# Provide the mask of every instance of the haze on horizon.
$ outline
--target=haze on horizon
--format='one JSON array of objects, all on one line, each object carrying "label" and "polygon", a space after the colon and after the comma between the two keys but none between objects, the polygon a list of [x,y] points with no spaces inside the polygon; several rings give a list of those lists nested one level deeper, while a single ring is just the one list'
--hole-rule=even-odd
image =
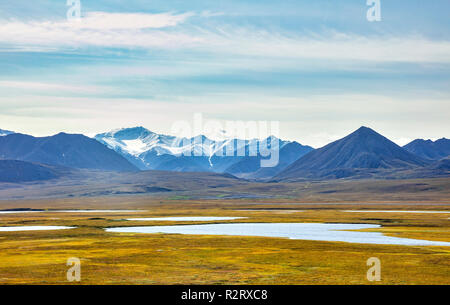
[{"label": "haze on horizon", "polygon": [[171,125],[178,120],[192,122],[194,113],[202,113],[206,120],[237,121],[280,121],[280,138],[295,141],[318,148],[363,126],[368,126],[401,145],[417,138],[434,139],[450,136],[450,21],[448,14],[450,4],[447,0],[426,1],[414,0],[390,1],[382,0],[382,22],[368,22],[366,18],[367,6],[365,0],[337,1],[257,1],[230,0],[207,3],[203,1],[105,1],[82,0],[81,21],[66,21],[66,0],[48,0],[38,4],[23,0],[0,2],[0,128],[39,136],[55,134],[61,131],[91,135],[123,127],[142,126],[154,132],[171,134]]}]

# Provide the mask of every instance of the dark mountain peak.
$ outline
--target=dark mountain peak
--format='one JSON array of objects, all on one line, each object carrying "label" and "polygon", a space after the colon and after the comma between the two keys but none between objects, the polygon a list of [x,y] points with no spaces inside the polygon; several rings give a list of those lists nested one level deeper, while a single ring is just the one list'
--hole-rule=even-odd
[{"label": "dark mountain peak", "polygon": [[349,137],[347,138],[358,137],[380,137],[384,138],[383,136],[374,130],[368,127],[363,126],[361,127],[346,137]]},{"label": "dark mountain peak", "polygon": [[60,133],[56,135],[48,137],[36,137],[20,134],[14,134],[4,137],[0,137],[0,159],[6,159],[17,160],[77,168],[119,171],[134,171],[138,169],[130,163],[123,157],[114,151],[97,141],[80,134],[72,134]]},{"label": "dark mountain peak", "polygon": [[414,140],[408,144],[414,143],[416,144],[425,143],[435,143],[430,139],[426,139],[428,140],[422,139],[418,139]]},{"label": "dark mountain peak", "polygon": [[370,128],[365,126],[362,126],[353,133],[377,133],[372,129]]},{"label": "dark mountain peak", "polygon": [[156,135],[155,133],[141,126],[138,126],[134,127],[117,129],[107,132],[99,134],[95,136],[96,139],[107,138],[115,138],[119,140],[130,140],[139,138],[143,138]]},{"label": "dark mountain peak", "polygon": [[360,156],[365,153],[368,153],[379,156],[384,154],[395,155],[402,152],[401,147],[396,144],[374,130],[367,127],[362,127],[352,133],[341,139],[327,145],[322,149],[334,149],[338,153],[351,157]]},{"label": "dark mountain peak", "polygon": [[127,129],[122,129],[121,132],[126,132],[140,134],[152,134],[154,133],[147,129],[142,126],[135,126],[137,127],[125,128]]},{"label": "dark mountain peak", "polygon": [[434,143],[449,143],[450,141],[450,140],[444,137],[439,139],[435,141],[434,141],[430,139],[424,140],[426,139],[416,139],[405,145],[405,147],[410,145],[414,143],[414,144],[421,143],[425,143],[429,144]]},{"label": "dark mountain peak", "polygon": [[33,137],[31,136],[26,134],[18,133],[11,133],[13,134],[9,134],[4,137],[4,138],[13,137]]},{"label": "dark mountain peak", "polygon": [[291,141],[293,142],[288,142],[284,145],[282,149],[286,151],[293,150],[305,150],[309,152],[315,149],[310,146],[306,145],[303,145],[295,141]]},{"label": "dark mountain peak", "polygon": [[353,175],[355,169],[369,169],[374,170],[404,168],[411,168],[428,164],[428,162],[419,157],[409,153],[391,141],[375,131],[367,127],[362,127],[345,137],[307,154],[295,162],[284,171],[279,174],[275,179],[291,179],[306,177],[314,177],[321,178],[331,176],[335,178],[333,173],[345,173],[346,177]]},{"label": "dark mountain peak", "polygon": [[45,137],[48,138],[78,138],[82,139],[83,138],[87,138],[87,137],[81,134],[71,134],[63,132],[61,132],[51,137]]}]

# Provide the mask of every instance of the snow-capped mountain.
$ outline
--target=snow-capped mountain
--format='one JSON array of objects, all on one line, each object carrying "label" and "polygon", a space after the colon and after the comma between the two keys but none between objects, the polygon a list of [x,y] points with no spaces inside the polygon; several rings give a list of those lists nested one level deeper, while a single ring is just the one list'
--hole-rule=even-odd
[{"label": "snow-capped mountain", "polygon": [[14,134],[15,133],[11,131],[5,130],[0,129],[0,136],[6,136],[10,134]]},{"label": "snow-capped mountain", "polygon": [[150,150],[154,150],[159,154],[177,154],[181,152],[175,147],[176,137],[156,134],[142,127],[136,127],[134,128],[117,129],[106,133],[96,135],[95,139],[103,142],[111,148],[115,150],[119,150],[130,155],[137,157],[141,154]]},{"label": "snow-capped mountain", "polygon": [[278,138],[273,137],[263,140],[242,140],[234,139],[212,140],[202,135],[191,138],[181,138],[173,136],[157,134],[142,127],[129,128],[119,129],[96,135],[95,139],[121,154],[140,169],[145,170],[199,171],[226,172],[229,167],[236,163],[241,161],[249,156],[261,159],[260,153],[261,147],[268,147],[269,140],[273,140],[279,144],[280,149],[291,142],[279,140]]}]

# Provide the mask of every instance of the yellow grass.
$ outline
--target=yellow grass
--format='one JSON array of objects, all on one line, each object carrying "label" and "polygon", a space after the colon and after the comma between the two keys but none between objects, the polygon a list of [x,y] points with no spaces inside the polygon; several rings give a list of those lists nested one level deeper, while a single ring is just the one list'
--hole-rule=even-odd
[{"label": "yellow grass", "polygon": [[[378,257],[382,264],[382,281],[378,284],[450,284],[450,247],[430,247],[352,244],[348,243],[309,241],[255,237],[107,233],[102,228],[122,226],[169,225],[167,222],[139,222],[122,220],[131,217],[194,216],[244,216],[249,218],[227,222],[321,222],[368,223],[384,225],[378,231],[391,236],[442,241],[450,241],[450,214],[358,213],[345,213],[340,211],[349,209],[438,210],[450,210],[450,204],[403,204],[393,205],[384,203],[336,205],[332,204],[295,204],[291,203],[267,204],[250,204],[241,200],[233,201],[157,201],[144,198],[99,198],[44,201],[5,202],[0,205],[2,209],[17,207],[49,209],[132,209],[136,208],[144,210],[138,213],[113,213],[109,214],[61,213],[0,214],[0,226],[41,225],[78,226],[74,230],[21,232],[0,232],[0,284],[69,284],[66,279],[66,260],[71,257],[81,258],[81,284],[372,284],[366,280],[366,260],[371,257]],[[296,213],[283,213],[268,211],[235,211],[256,208],[266,209],[279,208],[304,211]],[[175,222],[169,224],[189,224],[192,222]]]}]

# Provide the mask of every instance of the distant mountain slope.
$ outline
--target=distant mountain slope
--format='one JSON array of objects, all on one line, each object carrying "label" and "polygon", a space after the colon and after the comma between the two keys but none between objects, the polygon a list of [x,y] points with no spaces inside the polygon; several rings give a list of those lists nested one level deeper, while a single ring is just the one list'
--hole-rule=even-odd
[{"label": "distant mountain slope", "polygon": [[133,171],[138,169],[120,155],[97,141],[82,135],[60,133],[54,136],[38,138],[27,135],[19,134],[11,134],[0,138],[0,159],[18,160],[63,166],[75,168],[121,171]]},{"label": "distant mountain slope", "polygon": [[450,157],[448,157],[443,159],[442,159],[433,163],[429,166],[429,168],[434,169],[440,170],[444,170],[448,172],[450,172]]},{"label": "distant mountain slope", "polygon": [[403,148],[412,153],[426,159],[434,160],[438,160],[450,156],[450,139],[443,138],[433,142],[433,141],[429,140],[417,139],[406,145]]},{"label": "distant mountain slope", "polygon": [[312,151],[295,162],[285,170],[273,178],[276,180],[283,180],[307,178],[340,178],[354,176],[360,174],[362,168],[365,175],[378,170],[397,169],[405,169],[418,167],[427,165],[429,162],[419,157],[408,152],[391,141],[369,128],[365,127],[361,128],[342,139],[329,144],[322,148]]},{"label": "distant mountain slope", "polygon": [[[232,165],[245,159],[246,157],[239,154],[239,150],[245,150],[247,157],[250,145],[257,147],[266,140],[244,140],[230,139],[214,141],[202,135],[191,138],[179,138],[172,136],[158,134],[150,131],[142,127],[135,127],[133,128],[124,128],[96,135],[95,139],[119,153],[136,166],[143,170],[160,170],[184,172],[198,172],[202,171],[219,173],[226,172]],[[279,140],[280,148],[291,142]],[[249,161],[259,163],[258,157],[251,157]],[[219,151],[232,151],[231,157],[225,153],[220,154]],[[257,166],[255,170],[260,169]]]},{"label": "distant mountain slope", "polygon": [[261,160],[264,159],[260,156],[254,157],[245,157],[240,161],[230,166],[226,171],[226,172],[242,178],[260,179],[273,177],[275,175],[279,173],[295,161],[297,160],[314,149],[311,147],[302,145],[296,142],[291,142],[284,145],[279,152],[279,162],[277,166],[273,167],[261,167]]},{"label": "distant mountain slope", "polygon": [[[23,183],[19,181],[15,183],[0,183],[0,201],[6,199],[16,199],[80,197],[126,195],[169,196],[179,199],[189,198],[198,194],[207,194],[216,197],[224,192],[217,189],[226,189],[225,193],[235,194],[234,188],[247,184],[248,182],[226,174],[207,173],[203,172],[190,173],[159,171],[147,171],[119,172],[79,169],[68,169],[68,173],[62,172],[61,178]],[[55,168],[53,165],[48,167]],[[108,200],[104,201],[108,204]]]},{"label": "distant mountain slope", "polygon": [[0,136],[5,136],[11,134],[15,133],[13,132],[8,130],[4,130],[0,129]]},{"label": "distant mountain slope", "polygon": [[20,182],[39,181],[52,179],[57,178],[61,176],[69,170],[59,167],[46,165],[27,162],[14,160],[0,160],[0,182],[8,182],[15,183]]}]

